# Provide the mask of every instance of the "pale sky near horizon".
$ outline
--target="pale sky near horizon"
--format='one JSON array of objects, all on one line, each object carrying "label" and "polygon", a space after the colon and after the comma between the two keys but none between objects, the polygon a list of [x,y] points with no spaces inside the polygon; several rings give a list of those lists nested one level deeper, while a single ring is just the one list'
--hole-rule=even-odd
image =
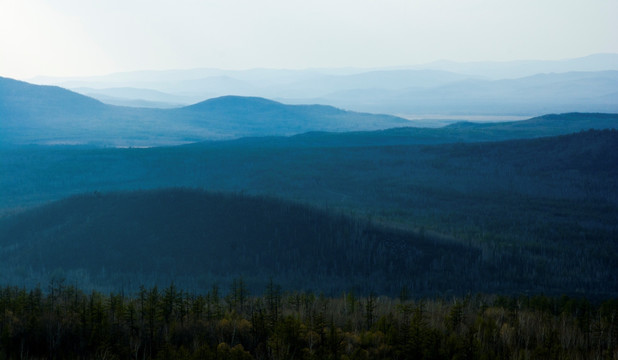
[{"label": "pale sky near horizon", "polygon": [[247,69],[253,68],[380,67],[413,65],[444,59],[459,61],[553,60],[578,57],[598,53],[618,53],[618,0],[327,0],[176,0],[172,1],[142,0],[0,0],[0,75],[22,79],[40,75],[53,76],[84,76],[126,71],[201,68]]}]

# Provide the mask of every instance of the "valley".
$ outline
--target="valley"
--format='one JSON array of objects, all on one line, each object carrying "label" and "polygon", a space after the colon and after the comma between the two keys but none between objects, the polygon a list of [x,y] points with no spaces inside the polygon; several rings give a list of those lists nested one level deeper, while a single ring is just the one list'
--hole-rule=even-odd
[{"label": "valley", "polygon": [[[100,238],[101,245],[112,239],[127,238],[121,243],[145,241],[152,236],[141,231],[161,223],[174,230],[159,240],[166,246],[189,240],[203,230],[182,234],[176,216],[198,216],[188,227],[203,226],[198,207],[185,208],[182,201],[162,206],[156,218],[140,217],[156,198],[177,195],[190,198],[225,193],[251,204],[256,196],[281,201],[355,219],[361,228],[377,226],[409,238],[403,241],[420,252],[426,242],[447,246],[432,258],[440,264],[454,263],[452,259],[444,262],[450,252],[470,251],[470,258],[460,257],[472,283],[463,282],[458,272],[450,273],[435,263],[412,277],[416,280],[387,276],[391,280],[363,283],[344,277],[329,278],[314,269],[319,283],[296,277],[297,261],[269,270],[268,262],[248,271],[263,280],[271,276],[292,287],[318,289],[329,292],[348,287],[362,293],[373,291],[396,294],[404,283],[419,296],[452,292],[461,294],[471,291],[510,293],[523,291],[608,296],[617,292],[615,249],[616,223],[618,212],[616,155],[612,150],[618,146],[617,130],[590,130],[562,136],[494,142],[432,144],[405,144],[411,138],[403,130],[374,133],[338,134],[318,133],[288,137],[254,138],[171,147],[140,149],[29,146],[2,150],[0,183],[6,191],[2,193],[4,239],[22,239],[26,233],[41,239],[69,238],[67,246],[82,239]],[[40,211],[67,215],[40,229],[30,225],[12,230],[13,222],[31,218],[34,225]],[[161,267],[143,268],[142,278],[146,283],[169,282]],[[213,282],[228,282],[232,274],[249,278],[247,273],[227,271],[225,276],[212,275],[224,269],[215,262],[209,273]],[[246,246],[247,237],[241,234],[219,237],[220,246]],[[242,216],[232,210],[229,230],[255,220],[255,216]],[[102,269],[120,268],[108,259],[85,272],[95,280]],[[92,230],[76,225],[86,218],[111,217],[108,224],[92,223]],[[114,211],[93,207],[98,198],[115,199]],[[503,269],[494,286],[489,279],[473,286],[474,281],[496,271],[490,269]],[[339,251],[319,245],[326,254],[354,253],[354,247]],[[70,196],[74,197],[36,210],[26,208]],[[282,223],[294,224],[299,215],[279,214]],[[215,250],[187,250],[191,254],[203,253],[207,263]],[[51,276],[31,268],[38,275],[13,282],[36,282],[36,276]],[[87,281],[86,287],[111,286],[105,277],[100,283]],[[83,270],[83,264],[66,267],[65,274]],[[274,248],[276,258],[285,258],[288,250]],[[80,205],[69,205],[78,200],[93,210],[81,210]],[[308,238],[294,245],[297,249],[313,241]],[[4,251],[7,258],[19,259],[15,253]],[[110,279],[119,279],[126,275],[109,273]],[[162,253],[154,253],[146,258],[168,257]],[[187,280],[192,289],[201,288],[194,281]],[[43,267],[52,270],[67,261]],[[262,288],[256,277],[253,290]],[[278,214],[277,206],[264,212]],[[187,255],[179,255],[170,268]],[[313,237],[328,239],[333,233]],[[15,247],[5,240],[6,250]],[[395,259],[393,254],[376,257]],[[169,187],[186,189],[156,190]],[[567,121],[577,122],[572,114]],[[179,274],[175,281],[184,282]],[[275,231],[267,225],[264,231]],[[378,283],[385,287],[373,288]]]},{"label": "valley", "polygon": [[[424,355],[436,357],[529,354],[603,354],[615,344],[611,339],[596,348],[580,340],[594,328],[607,333],[614,331],[615,300],[618,291],[618,152],[618,115],[610,113],[563,113],[494,121],[477,110],[468,119],[484,118],[482,122],[430,118],[409,120],[395,116],[353,112],[325,105],[289,105],[258,97],[224,96],[181,107],[145,108],[110,105],[58,87],[40,86],[3,78],[0,82],[0,261],[0,306],[23,319],[26,315],[46,326],[65,326],[62,337],[80,339],[80,347],[45,336],[36,338],[36,325],[21,333],[14,317],[0,317],[4,332],[0,345],[9,359],[20,342],[36,353],[91,354],[107,344],[109,353],[125,356],[132,347],[135,356],[179,357],[183,351],[195,356],[252,358],[277,351],[276,340],[289,347],[283,357],[302,349],[309,359],[334,354],[407,357]],[[314,340],[302,326],[315,326],[316,332],[345,333],[350,339],[388,332],[389,340],[373,340],[378,346],[349,344],[347,352]],[[108,316],[117,331],[138,331],[129,343],[120,341],[105,322],[76,323],[46,312],[30,313],[14,306],[28,299],[29,304],[81,319]],[[484,338],[469,332],[482,330],[485,326],[518,329],[520,338],[544,342],[540,345],[514,345],[503,335]],[[545,315],[533,325],[551,328],[555,338],[538,337],[517,324],[540,312]],[[253,333],[227,339],[221,324],[232,320],[252,325]],[[165,328],[172,326],[203,345],[186,350],[182,342],[168,338],[181,333]],[[218,344],[194,332],[202,326],[217,327]],[[291,324],[294,315],[299,336],[280,338],[277,332]],[[407,339],[412,330],[433,338],[433,343]],[[104,335],[91,335],[88,341],[70,329],[90,329]],[[588,322],[589,327],[558,324],[556,318]],[[577,350],[563,341],[574,332],[580,335]],[[134,322],[136,308],[151,317]],[[509,319],[493,317],[494,312],[509,312]]]}]

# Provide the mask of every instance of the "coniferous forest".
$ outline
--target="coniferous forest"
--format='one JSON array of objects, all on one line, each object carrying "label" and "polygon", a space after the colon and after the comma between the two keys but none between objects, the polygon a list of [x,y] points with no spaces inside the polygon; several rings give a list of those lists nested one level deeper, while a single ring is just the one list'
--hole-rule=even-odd
[{"label": "coniferous forest", "polygon": [[172,284],[167,287],[141,288],[136,294],[129,296],[119,293],[84,292],[61,281],[51,282],[46,290],[39,287],[30,290],[7,286],[0,290],[0,359],[40,358],[65,359],[522,359],[615,359],[618,354],[618,303],[616,299],[594,304],[582,298],[534,296],[473,296],[411,300],[405,287],[397,298],[373,295],[362,297],[346,291],[336,298],[310,292],[288,292],[271,280],[260,296],[252,296],[242,278],[234,279],[230,292],[224,293],[216,286],[201,294],[186,292]]}]

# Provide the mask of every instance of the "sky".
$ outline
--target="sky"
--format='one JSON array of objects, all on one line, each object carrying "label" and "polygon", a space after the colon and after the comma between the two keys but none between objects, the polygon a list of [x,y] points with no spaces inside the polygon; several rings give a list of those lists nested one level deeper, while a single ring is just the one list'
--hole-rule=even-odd
[{"label": "sky", "polygon": [[440,60],[466,61],[552,60],[580,57],[596,53],[618,53],[618,0],[305,0],[0,0],[0,76],[25,79],[37,76],[86,76],[128,71],[203,68],[239,69],[260,68],[297,69],[312,68],[364,67],[369,68],[414,65]]}]

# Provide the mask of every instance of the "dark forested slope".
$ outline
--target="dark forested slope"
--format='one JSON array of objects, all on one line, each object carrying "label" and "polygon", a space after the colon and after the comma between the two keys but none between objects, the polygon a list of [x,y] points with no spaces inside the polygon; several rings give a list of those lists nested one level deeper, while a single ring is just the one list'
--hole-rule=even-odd
[{"label": "dark forested slope", "polygon": [[[475,159],[487,162],[507,164],[521,169],[525,168],[528,173],[541,175],[553,172],[559,173],[569,169],[582,174],[588,173],[592,175],[612,177],[618,176],[618,152],[611,149],[618,149],[618,132],[614,130],[597,131],[593,129],[560,136],[549,137],[526,140],[513,140],[501,142],[462,144],[446,144],[440,147],[435,147],[433,151],[452,158],[453,162]],[[563,121],[563,118],[559,118],[554,121]]]},{"label": "dark forested slope", "polygon": [[[418,295],[430,295],[475,292],[512,292],[585,293],[589,296],[602,296],[615,293],[615,275],[611,264],[602,258],[582,269],[578,262],[569,267],[557,258],[556,269],[547,269],[552,251],[545,249],[543,255],[519,245],[508,251],[485,248],[423,233],[389,229],[360,220],[278,200],[237,195],[213,194],[195,190],[171,189],[165,190],[105,194],[95,193],[76,196],[0,220],[0,259],[3,282],[32,285],[60,276],[85,287],[133,288],[142,283],[168,283],[173,281],[185,288],[207,289],[214,283],[229,283],[234,278],[243,277],[252,289],[262,289],[270,277],[291,289],[310,289],[333,293],[346,289],[367,293],[371,291],[395,295],[404,287]],[[580,256],[589,258],[596,247],[590,244]],[[565,247],[574,245],[564,242]]]},{"label": "dark forested slope", "polygon": [[[0,223],[1,254],[5,277],[8,271],[17,274],[21,272],[39,273],[42,280],[53,269],[71,274],[72,281],[93,281],[85,286],[106,284],[136,286],[141,282],[164,282],[175,281],[183,285],[207,288],[213,283],[225,281],[237,276],[243,276],[249,284],[261,289],[270,277],[292,288],[335,292],[346,288],[395,294],[404,285],[423,293],[440,293],[450,289],[461,291],[480,288],[474,282],[484,268],[479,251],[456,244],[446,244],[404,232],[382,229],[371,224],[307,207],[272,199],[234,195],[212,194],[193,190],[172,189],[156,191],[103,194],[96,193],[72,197],[16,216],[3,219]],[[466,266],[468,274],[452,284],[454,276],[460,277],[458,268]],[[488,289],[501,284],[490,282],[481,287]],[[32,277],[21,281],[37,281]]]}]

